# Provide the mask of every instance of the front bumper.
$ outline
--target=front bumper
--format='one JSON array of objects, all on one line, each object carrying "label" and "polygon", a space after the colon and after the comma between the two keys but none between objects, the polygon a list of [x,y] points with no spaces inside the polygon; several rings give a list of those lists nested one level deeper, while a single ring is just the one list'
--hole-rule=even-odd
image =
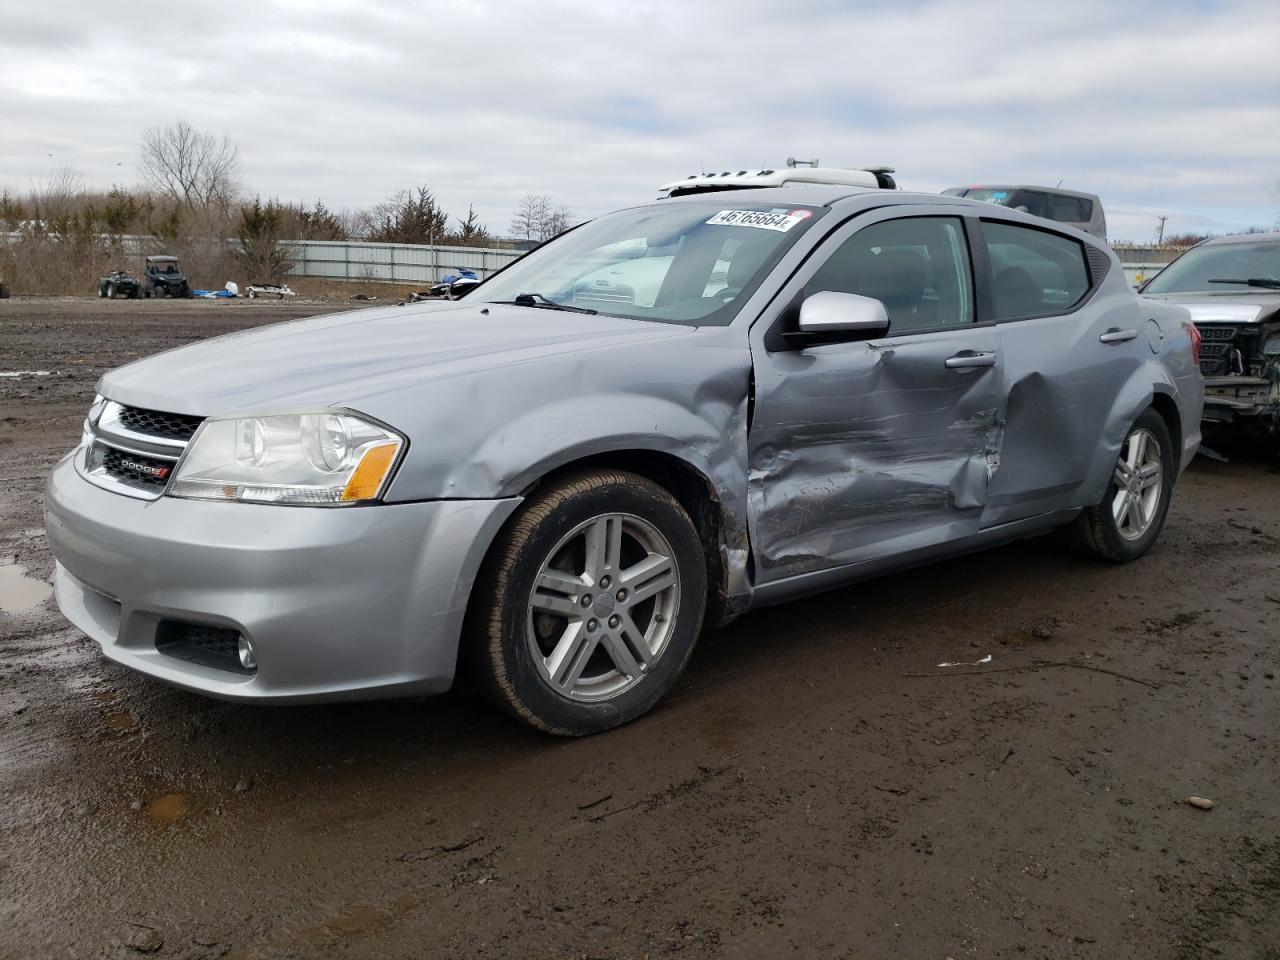
[{"label": "front bumper", "polygon": [[1280,398],[1277,394],[1276,385],[1266,378],[1240,375],[1205,378],[1204,420],[1212,422],[1227,423],[1256,418],[1265,415],[1280,416]]},{"label": "front bumper", "polygon": [[[466,603],[486,549],[520,500],[440,501],[344,508],[278,506],[174,499],[135,500],[99,488],[78,475],[69,456],[56,465],[46,488],[46,530],[55,558],[55,597],[66,618],[100,644],[105,655],[120,664],[191,690],[230,700],[258,702],[349,699],[442,692],[452,683]],[[156,649],[157,629],[166,620],[232,629],[253,641],[259,665],[248,675],[181,660]]]}]

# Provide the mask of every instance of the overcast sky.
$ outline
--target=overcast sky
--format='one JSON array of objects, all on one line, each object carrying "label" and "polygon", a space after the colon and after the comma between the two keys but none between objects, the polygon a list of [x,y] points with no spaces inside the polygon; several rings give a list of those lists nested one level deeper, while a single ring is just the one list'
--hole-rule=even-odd
[{"label": "overcast sky", "polygon": [[658,184],[699,170],[778,167],[791,155],[837,166],[892,164],[903,188],[929,191],[986,180],[1057,184],[1101,194],[1113,238],[1152,240],[1158,214],[1169,214],[1169,231],[1230,231],[1275,223],[1280,209],[1280,3],[1200,0],[1032,2],[1021,0],[865,3],[818,0],[482,2],[376,2],[372,0],[228,0],[161,4],[0,0],[0,186],[24,192],[67,165],[95,186],[135,183],[142,128],[181,119],[239,142],[245,184],[254,193],[345,208],[366,207],[403,187],[427,184],[455,216],[472,203],[492,231],[505,233],[516,201],[525,192],[548,193],[584,218],[653,195]]}]

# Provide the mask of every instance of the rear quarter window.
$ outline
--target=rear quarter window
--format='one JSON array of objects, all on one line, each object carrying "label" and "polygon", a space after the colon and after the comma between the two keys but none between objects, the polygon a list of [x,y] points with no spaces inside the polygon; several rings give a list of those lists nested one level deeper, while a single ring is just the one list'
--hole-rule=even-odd
[{"label": "rear quarter window", "polygon": [[983,220],[982,229],[990,262],[995,320],[1009,320],[1066,313],[1089,292],[1090,280],[1085,251],[1078,241],[1058,234],[997,221]]}]

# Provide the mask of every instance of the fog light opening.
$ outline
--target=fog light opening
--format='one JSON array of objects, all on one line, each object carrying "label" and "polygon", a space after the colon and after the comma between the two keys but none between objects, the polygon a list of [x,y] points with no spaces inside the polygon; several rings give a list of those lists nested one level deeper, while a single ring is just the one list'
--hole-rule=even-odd
[{"label": "fog light opening", "polygon": [[237,646],[239,661],[242,668],[246,670],[256,670],[257,664],[255,652],[251,641],[244,637],[240,637]]}]

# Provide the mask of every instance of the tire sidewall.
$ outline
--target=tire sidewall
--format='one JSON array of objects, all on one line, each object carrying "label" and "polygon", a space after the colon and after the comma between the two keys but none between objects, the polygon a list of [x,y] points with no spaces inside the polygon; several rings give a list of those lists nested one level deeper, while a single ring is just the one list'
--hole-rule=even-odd
[{"label": "tire sidewall", "polygon": [[1100,506],[1102,514],[1101,532],[1107,549],[1122,559],[1130,560],[1140,557],[1150,549],[1162,530],[1171,501],[1172,492],[1176,475],[1172,437],[1165,421],[1155,410],[1147,409],[1137,418],[1126,432],[1125,437],[1138,428],[1145,428],[1152,433],[1160,447],[1162,476],[1162,488],[1155,518],[1142,537],[1132,540],[1122,537],[1110,506],[1117,491],[1113,480],[1108,481],[1107,492]]},{"label": "tire sidewall", "polygon": [[[513,545],[517,553],[506,577],[505,591],[497,600],[500,612],[490,631],[490,655],[501,658],[500,668],[521,704],[538,726],[557,732],[577,735],[598,732],[613,727],[646,713],[674,684],[691,654],[701,627],[706,600],[706,573],[701,544],[690,519],[672,500],[644,485],[607,482],[559,504],[523,541]],[[654,525],[670,543],[680,576],[680,596],[674,632],[646,679],[605,702],[572,701],[550,688],[534,660],[527,638],[528,600],[541,564],[570,531],[593,517],[608,513],[631,514]]]}]

